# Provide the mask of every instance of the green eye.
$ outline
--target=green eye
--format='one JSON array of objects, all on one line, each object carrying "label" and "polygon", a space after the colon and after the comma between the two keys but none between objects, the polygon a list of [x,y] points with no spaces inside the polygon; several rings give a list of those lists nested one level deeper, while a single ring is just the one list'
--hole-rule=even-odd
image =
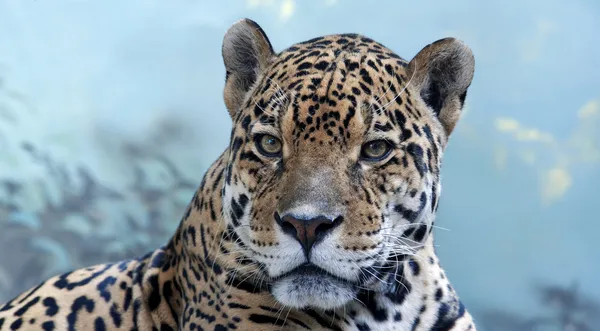
[{"label": "green eye", "polygon": [[272,135],[265,134],[260,136],[256,139],[256,144],[259,151],[266,156],[272,157],[277,156],[281,153],[282,149],[282,144],[280,140]]},{"label": "green eye", "polygon": [[391,145],[384,140],[373,140],[375,141],[368,142],[363,145],[361,151],[361,157],[366,160],[371,161],[378,161],[386,157],[390,153],[391,149]]}]

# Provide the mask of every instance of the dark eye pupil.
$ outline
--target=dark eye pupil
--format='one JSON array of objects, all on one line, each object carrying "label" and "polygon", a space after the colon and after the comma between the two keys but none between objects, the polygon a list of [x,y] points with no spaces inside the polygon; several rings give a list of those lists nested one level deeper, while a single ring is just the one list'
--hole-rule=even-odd
[{"label": "dark eye pupil", "polygon": [[382,143],[380,142],[374,142],[376,143],[372,143],[371,148],[372,149],[376,151],[378,151],[382,149],[384,147]]},{"label": "dark eye pupil", "polygon": [[382,153],[384,153],[383,152],[385,148],[384,144],[381,142],[374,142],[370,144],[369,149],[370,154],[376,156]]}]

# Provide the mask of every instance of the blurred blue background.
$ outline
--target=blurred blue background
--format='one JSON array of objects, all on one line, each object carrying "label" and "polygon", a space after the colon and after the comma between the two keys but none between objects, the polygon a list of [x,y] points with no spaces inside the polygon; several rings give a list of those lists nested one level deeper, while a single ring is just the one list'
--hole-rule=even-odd
[{"label": "blurred blue background", "polygon": [[189,1],[22,1],[0,0],[0,302],[52,275],[86,265],[132,257],[164,244],[172,233],[204,172],[228,144],[230,121],[222,100],[224,70],[220,55],[222,37],[231,22],[249,16],[263,27],[277,51],[302,40],[330,33],[359,32],[380,42],[410,60],[423,46],[442,37],[453,36],[464,40],[475,52],[476,72],[464,113],[446,153],[443,174],[443,190],[436,231],[438,251],[452,281],[483,330],[600,330],[600,240],[600,204],[596,201],[600,180],[600,3],[596,0],[442,1],[254,0],[229,2]]}]

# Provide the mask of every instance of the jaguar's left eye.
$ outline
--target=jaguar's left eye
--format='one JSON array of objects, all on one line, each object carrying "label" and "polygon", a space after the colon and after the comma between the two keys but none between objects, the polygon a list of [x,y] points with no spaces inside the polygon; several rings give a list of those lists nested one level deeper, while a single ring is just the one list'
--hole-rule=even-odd
[{"label": "jaguar's left eye", "polygon": [[277,138],[268,134],[264,134],[256,138],[256,144],[259,151],[266,156],[271,157],[275,157],[280,155],[282,150],[282,141]]},{"label": "jaguar's left eye", "polygon": [[372,161],[379,161],[383,159],[388,156],[392,149],[392,146],[387,141],[383,140],[375,140],[366,143],[362,146],[361,151],[361,158],[365,160]]}]

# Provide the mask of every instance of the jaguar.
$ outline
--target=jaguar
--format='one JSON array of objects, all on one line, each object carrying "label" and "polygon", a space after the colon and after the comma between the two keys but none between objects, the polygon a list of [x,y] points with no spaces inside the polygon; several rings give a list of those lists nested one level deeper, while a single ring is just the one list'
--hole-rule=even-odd
[{"label": "jaguar", "polygon": [[221,48],[225,70],[224,103],[233,123],[228,146],[207,171],[172,237],[162,246],[142,257],[84,268],[53,277],[4,304],[0,309],[0,330],[361,330],[420,330],[453,331],[476,330],[474,321],[449,281],[435,251],[432,231],[441,193],[440,173],[442,156],[461,113],[474,73],[474,56],[467,44],[455,38],[446,38],[430,43],[408,62],[382,44],[360,34],[338,34],[313,38],[276,53],[262,28],[251,19],[242,19],[226,30]]}]

